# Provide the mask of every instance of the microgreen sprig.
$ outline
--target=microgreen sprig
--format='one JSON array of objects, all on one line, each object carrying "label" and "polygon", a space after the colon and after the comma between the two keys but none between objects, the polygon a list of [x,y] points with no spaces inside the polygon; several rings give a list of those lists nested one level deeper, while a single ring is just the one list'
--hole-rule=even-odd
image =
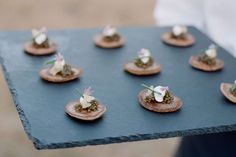
[{"label": "microgreen sprig", "polygon": [[78,88],[76,88],[77,94],[78,92],[80,96],[88,103],[91,103],[85,99],[84,95],[80,92]]},{"label": "microgreen sprig", "polygon": [[57,61],[55,60],[49,60],[51,61],[47,61],[46,60],[45,65],[50,65],[55,63]]},{"label": "microgreen sprig", "polygon": [[140,85],[146,88],[159,95],[160,95],[162,94],[154,90],[148,86],[144,84],[142,84]]},{"label": "microgreen sprig", "polygon": [[80,92],[78,88],[76,88],[77,93],[82,97],[84,98],[83,94]]}]

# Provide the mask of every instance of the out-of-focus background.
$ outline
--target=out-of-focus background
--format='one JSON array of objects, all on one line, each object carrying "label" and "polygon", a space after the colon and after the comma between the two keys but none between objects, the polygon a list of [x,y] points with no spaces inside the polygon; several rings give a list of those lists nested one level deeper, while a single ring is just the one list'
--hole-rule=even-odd
[{"label": "out-of-focus background", "polygon": [[[50,29],[60,29],[79,28],[100,27],[110,23],[118,26],[152,26],[156,23],[153,17],[154,8],[156,1],[154,0],[49,0],[8,0],[10,1],[0,0],[0,30],[29,30],[32,28],[38,28],[42,26],[46,26]],[[35,149],[25,133],[8,90],[2,71],[0,71],[0,157],[68,157],[89,157],[93,156],[100,157],[121,157],[171,157],[175,152],[179,142],[178,138],[163,139],[139,142],[116,144],[97,146],[90,146],[86,147],[56,150],[47,150],[39,151]]]},{"label": "out-of-focus background", "polygon": [[43,0],[9,0],[11,1],[4,0],[0,0],[0,29],[30,29],[34,27],[40,27],[45,25],[49,28],[83,28],[92,27],[103,26],[109,23],[112,24],[121,26],[136,25],[154,25],[155,23],[153,16],[153,12],[155,4],[155,0],[49,0],[51,1]]}]

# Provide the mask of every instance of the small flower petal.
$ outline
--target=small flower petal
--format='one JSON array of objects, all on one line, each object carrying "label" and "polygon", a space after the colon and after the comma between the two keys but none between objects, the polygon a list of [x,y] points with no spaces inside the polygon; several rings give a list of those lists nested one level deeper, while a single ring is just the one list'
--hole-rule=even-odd
[{"label": "small flower petal", "polygon": [[89,87],[84,89],[84,94],[89,95],[89,96],[92,95],[93,91],[94,92],[90,86]]},{"label": "small flower petal", "polygon": [[158,86],[154,88],[154,91],[156,91],[154,94],[155,100],[158,102],[162,102],[165,95],[168,89],[168,87]]},{"label": "small flower petal", "polygon": [[216,58],[217,54],[217,47],[213,44],[211,44],[207,50],[205,52],[206,55],[211,58]]},{"label": "small flower petal", "polygon": [[172,31],[173,35],[177,37],[183,34],[186,34],[188,31],[187,27],[182,25],[175,25],[172,29]]},{"label": "small flower petal", "polygon": [[117,32],[117,31],[116,27],[115,27],[111,25],[107,25],[103,30],[103,32],[102,32],[104,36],[106,36],[110,37],[116,34]]}]

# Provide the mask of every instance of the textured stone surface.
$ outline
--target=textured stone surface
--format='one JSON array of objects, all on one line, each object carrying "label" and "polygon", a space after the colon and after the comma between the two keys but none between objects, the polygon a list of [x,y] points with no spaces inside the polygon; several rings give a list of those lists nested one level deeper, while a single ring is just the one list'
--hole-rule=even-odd
[{"label": "textured stone surface", "polygon": [[[121,49],[107,50],[95,47],[92,42],[93,36],[100,29],[80,30],[66,30],[50,31],[50,37],[59,44],[59,51],[64,55],[66,60],[72,64],[84,68],[84,76],[79,80],[65,84],[52,84],[42,81],[38,75],[38,71],[42,68],[42,64],[51,57],[37,57],[28,55],[22,52],[22,47],[24,42],[30,39],[30,32],[20,31],[0,33],[0,54],[6,79],[25,130],[29,137],[38,149],[48,149],[113,143],[171,137],[178,136],[184,136],[229,131],[236,130],[236,107],[225,99],[220,92],[219,88],[220,82],[231,82],[236,78],[236,74],[233,69],[236,65],[235,59],[224,50],[219,47],[219,57],[226,61],[224,70],[219,72],[211,73],[205,73],[194,69],[187,63],[190,56],[204,50],[212,41],[195,29],[191,27],[190,32],[196,36],[197,42],[193,47],[181,49],[167,46],[160,41],[160,35],[170,28],[122,28],[121,31],[125,35],[128,40],[127,45]],[[160,114],[151,112],[144,109],[138,104],[137,94],[142,88],[140,83],[152,84],[156,85],[160,84],[169,86],[174,93],[182,99],[184,103],[183,108],[179,112],[168,114]],[[102,119],[89,123],[79,121],[71,118],[64,113],[64,107],[68,101],[74,100],[78,98],[74,88],[82,89],[89,85],[93,86],[95,92],[94,94],[102,103],[107,105],[108,111]],[[145,77],[137,77],[123,72],[123,64],[132,59],[136,56],[136,52],[142,47],[150,49],[154,57],[162,66],[162,71],[160,75]]]}]

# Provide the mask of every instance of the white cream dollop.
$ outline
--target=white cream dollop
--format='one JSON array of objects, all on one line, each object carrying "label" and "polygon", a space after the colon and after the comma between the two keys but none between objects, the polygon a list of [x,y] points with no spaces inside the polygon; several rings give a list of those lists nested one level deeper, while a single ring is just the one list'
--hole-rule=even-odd
[{"label": "white cream dollop", "polygon": [[164,96],[165,96],[168,89],[168,87],[158,86],[154,88],[154,91],[157,91],[155,92],[154,93],[155,100],[158,102],[163,102]]},{"label": "white cream dollop", "polygon": [[154,96],[154,97],[157,102],[163,102],[164,96],[165,96],[168,89],[168,87],[160,86],[155,86],[157,87],[151,86],[150,86],[146,93],[146,96],[150,96],[153,92]]},{"label": "white cream dollop", "polygon": [[65,64],[65,60],[63,59],[61,60],[56,60],[52,68],[50,68],[49,73],[54,76],[59,72],[63,70]]},{"label": "white cream dollop", "polygon": [[41,34],[35,38],[35,42],[39,45],[40,45],[44,42],[45,42],[47,38],[46,34]]},{"label": "white cream dollop", "polygon": [[117,30],[116,27],[109,25],[107,25],[103,30],[102,34],[105,36],[110,37],[115,36],[113,35],[117,34]]},{"label": "white cream dollop", "polygon": [[32,35],[35,41],[38,45],[40,45],[44,42],[46,41],[47,37],[46,33],[45,32],[34,29],[32,31]]},{"label": "white cream dollop", "polygon": [[82,104],[82,108],[84,109],[89,107],[93,104],[90,103],[94,100],[95,100],[95,97],[89,95],[83,94],[83,97],[80,97],[80,101],[79,99],[81,106]]},{"label": "white cream dollop", "polygon": [[138,52],[138,56],[143,63],[145,64],[149,62],[151,56],[151,52],[147,49],[142,49]]},{"label": "white cream dollop", "polygon": [[213,59],[214,58],[216,58],[217,54],[217,50],[215,45],[213,44],[209,46],[209,47],[205,52],[205,54],[209,57]]},{"label": "white cream dollop", "polygon": [[183,34],[187,34],[188,30],[186,26],[179,25],[175,25],[172,29],[172,32],[174,36],[178,37]]}]

